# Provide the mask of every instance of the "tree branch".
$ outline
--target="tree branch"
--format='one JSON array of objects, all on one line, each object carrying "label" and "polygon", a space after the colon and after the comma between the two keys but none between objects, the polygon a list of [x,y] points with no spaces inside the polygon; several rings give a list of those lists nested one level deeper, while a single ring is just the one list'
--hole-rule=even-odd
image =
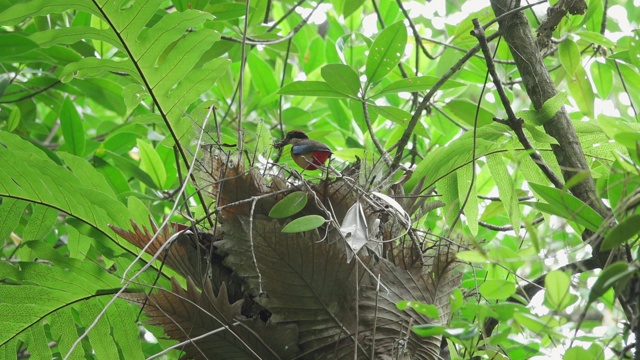
[{"label": "tree branch", "polygon": [[[518,12],[499,20],[500,30],[513,56],[523,80],[523,83],[535,109],[541,109],[544,102],[557,94],[557,90],[548,72],[531,33],[529,23],[522,12]],[[588,204],[604,217],[608,216],[608,211],[602,202],[597,198],[595,184],[574,127],[566,111],[563,107],[553,118],[544,125],[545,131],[557,140],[558,144],[551,145],[554,154],[562,170],[563,177],[566,182],[578,174],[583,173],[588,175],[571,189],[572,193],[581,200]],[[514,1],[508,0],[492,0],[491,4],[496,16],[500,16],[511,9]]]}]

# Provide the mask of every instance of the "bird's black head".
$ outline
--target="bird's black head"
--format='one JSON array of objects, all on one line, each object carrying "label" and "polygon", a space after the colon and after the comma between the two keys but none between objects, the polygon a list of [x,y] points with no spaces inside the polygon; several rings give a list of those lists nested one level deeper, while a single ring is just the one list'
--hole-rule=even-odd
[{"label": "bird's black head", "polygon": [[291,130],[293,131],[289,131],[286,136],[286,139],[309,139],[309,137],[307,135],[307,134],[300,130]]}]

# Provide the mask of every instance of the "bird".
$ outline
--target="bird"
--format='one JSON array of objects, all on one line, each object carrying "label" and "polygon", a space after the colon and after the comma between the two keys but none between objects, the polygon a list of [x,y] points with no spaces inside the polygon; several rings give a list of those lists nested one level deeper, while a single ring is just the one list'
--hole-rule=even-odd
[{"label": "bird", "polygon": [[293,130],[288,132],[283,140],[274,144],[276,148],[280,149],[287,145],[292,145],[291,150],[291,155],[296,164],[305,170],[315,170],[323,166],[326,161],[332,156],[333,152],[326,144],[315,140],[311,140],[305,132],[298,130]]}]

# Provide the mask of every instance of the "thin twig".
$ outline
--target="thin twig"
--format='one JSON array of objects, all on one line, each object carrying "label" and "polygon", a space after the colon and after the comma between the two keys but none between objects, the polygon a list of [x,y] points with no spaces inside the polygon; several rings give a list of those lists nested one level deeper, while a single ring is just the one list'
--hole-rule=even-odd
[{"label": "thin twig", "polygon": [[[481,221],[477,222],[481,226],[490,230],[502,232],[510,231],[514,231],[513,226],[509,225],[502,226],[496,225]],[[531,222],[531,225],[536,225],[544,221],[544,217],[540,217],[535,219]],[[526,227],[526,225],[521,225],[521,229],[527,228]]]},{"label": "thin twig", "polygon": [[249,18],[250,0],[246,0],[244,21],[243,28],[243,35],[241,41],[241,60],[238,84],[238,109],[237,132],[238,139],[237,140],[237,148],[239,153],[242,153],[244,140],[242,124],[243,120],[243,97],[244,75],[246,64],[246,53],[247,35]]},{"label": "thin twig", "polygon": [[374,131],[370,118],[367,103],[365,99],[362,99],[362,104],[365,122],[372,140],[375,146],[381,155],[387,166],[391,166],[391,160],[388,154],[379,141]]}]

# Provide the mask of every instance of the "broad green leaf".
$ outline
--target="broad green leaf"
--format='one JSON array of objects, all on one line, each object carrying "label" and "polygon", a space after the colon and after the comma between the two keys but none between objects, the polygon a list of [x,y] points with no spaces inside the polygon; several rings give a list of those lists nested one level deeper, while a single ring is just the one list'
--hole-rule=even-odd
[{"label": "broad green leaf", "polygon": [[604,220],[596,211],[576,197],[562,190],[533,183],[528,184],[534,192],[549,204],[552,210],[551,214],[554,214],[575,222],[593,231],[598,231]]},{"label": "broad green leaf", "polygon": [[594,61],[591,65],[590,70],[592,79],[594,83],[596,90],[596,95],[601,99],[608,99],[611,94],[612,89],[613,85],[613,71],[611,67],[598,61]]},{"label": "broad green leaf", "polygon": [[596,32],[590,31],[577,31],[575,34],[583,40],[594,44],[599,45],[610,48],[614,47],[616,44],[614,41],[608,38],[604,35]]},{"label": "broad green leaf", "polygon": [[39,321],[30,327],[28,331],[25,332],[26,336],[26,344],[25,344],[29,351],[31,357],[35,359],[46,359],[53,358],[52,354],[44,328],[44,321]]},{"label": "broad green leaf", "polygon": [[[108,358],[119,352],[111,334],[111,325],[110,325],[108,316],[101,316],[91,331],[91,336],[89,338],[93,352],[97,358]],[[82,323],[90,324],[96,319],[103,308],[104,304],[97,299],[93,300],[81,302],[77,308]]]},{"label": "broad green leaf", "polygon": [[379,114],[385,118],[388,119],[401,126],[406,126],[411,118],[411,114],[404,110],[396,107],[390,106],[375,106],[373,105],[369,107],[375,110]]},{"label": "broad green leaf", "polygon": [[530,123],[524,122],[524,128],[526,129],[533,140],[538,143],[551,145],[552,144],[557,145],[558,141],[554,138],[543,131],[539,130],[539,128],[534,125]]},{"label": "broad green leaf", "polygon": [[403,300],[396,303],[396,307],[400,310],[406,310],[407,308],[411,308],[417,312],[430,318],[439,319],[439,312],[437,307],[433,305],[427,304],[422,303],[417,301],[407,301]]},{"label": "broad green leaf", "polygon": [[[386,86],[379,92],[372,97],[377,97],[382,95],[403,92],[417,92],[426,91],[432,88],[440,79],[439,77],[431,76],[420,76],[416,77],[411,77],[404,79],[398,80]],[[449,80],[442,85],[439,89],[447,89],[465,86],[465,84],[457,81]]]},{"label": "broad green leaf", "polygon": [[478,335],[479,331],[477,325],[472,325],[467,327],[461,328],[449,328],[445,330],[446,337],[452,337],[463,341],[473,339]]},{"label": "broad green leaf", "polygon": [[151,188],[155,189],[159,189],[154,181],[149,174],[141,169],[139,165],[135,162],[129,158],[124,157],[120,155],[110,151],[105,151],[105,159],[110,163],[116,168],[122,170],[125,176],[133,176],[142,183]]},{"label": "broad green leaf", "polygon": [[484,156],[501,147],[501,141],[504,137],[503,129],[503,125],[499,124],[491,124],[479,129],[476,134],[477,138],[475,143],[473,137],[473,132],[468,132],[453,141],[445,147],[437,148],[429,152],[425,158],[419,163],[412,176],[405,185],[407,189],[412,189],[420,179],[425,178],[425,188],[431,187],[439,180],[459,169],[463,166],[471,163],[474,143],[476,148],[475,154],[477,158]]},{"label": "broad green leaf", "polygon": [[71,8],[89,13],[96,16],[101,17],[100,13],[92,3],[75,0],[60,0],[52,3],[51,1],[45,0],[33,0],[35,1],[30,1],[18,3],[0,13],[0,25],[14,25],[22,21],[26,18],[41,15],[46,15],[56,13],[60,13]]},{"label": "broad green leaf", "polygon": [[368,84],[374,83],[380,80],[395,69],[404,54],[405,47],[407,42],[407,30],[402,20],[389,26],[379,33],[370,48],[367,58],[365,74],[366,74]]},{"label": "broad green leaf", "polygon": [[254,86],[257,91],[257,95],[261,97],[266,97],[277,92],[279,88],[278,82],[270,66],[258,56],[256,52],[250,52],[248,58],[247,63],[252,74],[251,81],[251,85]]},{"label": "broad green leaf", "polygon": [[85,139],[83,123],[74,105],[68,97],[64,101],[59,114],[62,133],[69,152],[76,155],[83,155],[85,147]]},{"label": "broad green leaf", "polygon": [[51,231],[57,220],[58,212],[56,209],[36,204],[32,204],[33,213],[23,231],[23,241],[32,240],[40,240]]},{"label": "broad green leaf", "polygon": [[423,337],[428,337],[440,335],[444,334],[447,328],[445,326],[437,324],[426,324],[422,325],[417,325],[412,327],[412,330],[417,334]]},{"label": "broad green leaf", "polygon": [[570,39],[566,39],[558,45],[558,49],[560,60],[562,65],[570,76],[574,76],[578,67],[581,67],[581,58],[579,49],[576,43]]},{"label": "broad green leaf", "polygon": [[288,195],[273,206],[269,213],[269,216],[275,218],[286,218],[291,216],[297,213],[305,207],[308,198],[306,193],[301,191],[297,191]]},{"label": "broad green leaf", "polygon": [[486,263],[489,261],[485,254],[482,253],[477,251],[467,250],[469,251],[463,251],[456,253],[456,257],[461,260],[464,261],[472,263]]},{"label": "broad green leaf", "polygon": [[9,57],[15,57],[22,54],[38,48],[38,44],[26,37],[20,34],[12,33],[0,33],[0,46],[3,50],[2,55],[0,55],[0,58]]},{"label": "broad green leaf", "polygon": [[514,312],[514,320],[521,325],[534,332],[534,333],[538,333],[542,334],[548,332],[549,328],[549,324],[548,324],[537,316],[531,314],[520,312]]},{"label": "broad green leaf", "polygon": [[[75,320],[73,316],[71,307],[66,307],[55,312],[48,318],[51,325],[51,335],[53,339],[56,339],[58,348],[61,354],[67,355],[77,336],[77,329]],[[85,359],[85,354],[82,346],[77,346],[69,356],[69,360],[81,360]]]},{"label": "broad green leaf", "polygon": [[157,187],[157,188],[162,189],[167,180],[165,167],[161,159],[153,146],[141,139],[137,139],[137,143],[140,155],[140,168],[148,174],[153,180]]},{"label": "broad green leaf", "polygon": [[472,127],[476,125],[476,113],[478,113],[477,118],[477,126],[482,127],[493,123],[494,114],[482,106],[478,107],[477,104],[467,100],[453,100],[447,103],[446,108],[458,117],[464,123]]},{"label": "broad green leaf", "polygon": [[506,165],[504,162],[501,154],[491,155],[486,157],[487,165],[490,171],[492,177],[497,186],[501,201],[513,227],[513,229],[519,229],[521,225],[521,215],[518,203],[518,199],[514,183],[512,177],[509,173]]},{"label": "broad green leaf", "polygon": [[466,218],[468,228],[472,235],[476,236],[478,232],[478,215],[479,217],[478,207],[476,183],[473,178],[474,176],[472,165],[468,166],[464,166],[456,172],[458,189],[458,199],[461,206],[464,204],[463,212]]},{"label": "broad green leaf", "polygon": [[362,6],[365,1],[366,0],[344,0],[344,2],[342,14],[346,20],[351,14],[352,14],[359,8]]},{"label": "broad green leaf", "polygon": [[634,273],[638,271],[635,267],[623,261],[619,261],[612,264],[607,267],[599,274],[597,279],[591,288],[587,301],[589,304],[593,302],[603,295],[604,295],[606,291],[615,286],[620,285],[627,281],[631,276]]},{"label": "broad green leaf", "polygon": [[571,280],[569,274],[562,271],[550,271],[545,277],[545,304],[551,309],[557,311],[562,311],[572,304],[578,299],[576,295],[570,293]]},{"label": "broad green leaf", "polygon": [[585,349],[581,347],[574,346],[570,348],[566,350],[566,351],[563,355],[562,360],[584,360],[593,359],[592,354],[591,354]]},{"label": "broad green leaf", "polygon": [[640,234],[640,214],[634,214],[624,219],[607,233],[601,245],[601,251],[610,250],[622,244]]},{"label": "broad green leaf", "polygon": [[520,111],[516,113],[517,116],[523,118],[525,122],[534,124],[539,126],[543,125],[547,122],[552,119],[555,115],[562,107],[566,103],[567,97],[567,93],[563,92],[560,92],[555,95],[546,101],[544,103],[541,109],[537,110],[526,110]]},{"label": "broad green leaf", "polygon": [[[9,115],[7,122],[7,126],[6,131],[11,132],[16,129],[16,127],[20,124],[21,112],[19,107],[13,107]],[[2,94],[0,94],[1,98]]]},{"label": "broad green leaf", "polygon": [[516,287],[514,283],[509,281],[497,279],[489,279],[480,285],[478,289],[481,295],[489,300],[500,299],[506,299],[515,293]]},{"label": "broad green leaf", "polygon": [[455,312],[462,307],[462,306],[464,302],[464,297],[461,290],[458,288],[454,288],[453,290],[450,298],[451,312]]},{"label": "broad green leaf", "polygon": [[594,106],[595,96],[589,80],[584,69],[581,66],[577,68],[573,77],[568,79],[569,90],[573,98],[576,102],[581,112],[586,116],[593,119],[594,113]]},{"label": "broad green leaf", "polygon": [[60,28],[36,32],[30,35],[29,39],[37,43],[40,47],[47,48],[56,45],[71,45],[83,40],[91,39],[105,42],[124,51],[123,45],[111,29],[98,29],[94,27],[86,26],[72,26],[74,27]]},{"label": "broad green leaf", "polygon": [[335,90],[351,97],[358,97],[360,90],[360,81],[356,72],[349,66],[342,64],[329,64],[322,67],[321,72],[322,78]]},{"label": "broad green leaf", "polygon": [[76,62],[71,63],[64,67],[59,76],[62,82],[67,83],[75,78],[79,79],[98,78],[103,76],[107,73],[123,73],[131,76],[142,83],[142,79],[133,63],[126,61],[116,61],[108,59],[84,58]]},{"label": "broad green leaf", "polygon": [[294,233],[307,231],[315,229],[323,225],[326,221],[324,218],[318,215],[308,215],[294,220],[283,227],[282,232],[289,233]]},{"label": "broad green leaf", "polygon": [[35,202],[58,209],[87,223],[99,229],[106,234],[113,233],[106,224],[111,224],[124,228],[129,228],[128,212],[122,203],[104,193],[85,185],[70,171],[52,161],[46,154],[28,142],[10,133],[0,132],[0,143],[5,145],[0,147],[0,161],[3,165],[3,169],[0,173],[0,195]]},{"label": "broad green leaf", "polygon": [[3,198],[0,204],[0,239],[7,239],[13,231],[19,224],[24,211],[28,203],[24,201],[6,197],[8,198]]},{"label": "broad green leaf", "polygon": [[331,87],[328,83],[317,81],[295,81],[284,86],[278,93],[282,95],[311,96],[339,98],[346,98],[347,96]]}]

